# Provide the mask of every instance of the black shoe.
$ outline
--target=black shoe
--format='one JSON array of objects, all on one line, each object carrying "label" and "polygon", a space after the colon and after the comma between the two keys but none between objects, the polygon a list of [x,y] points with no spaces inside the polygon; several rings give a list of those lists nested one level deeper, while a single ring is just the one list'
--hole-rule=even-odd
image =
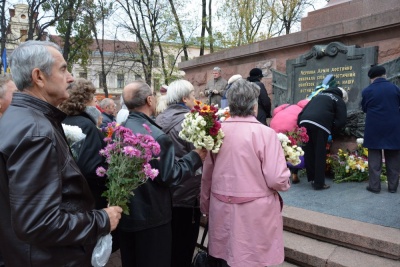
[{"label": "black shoe", "polygon": [[366,189],[367,190],[371,192],[377,194],[381,192],[379,191],[381,190],[373,189],[369,186],[367,186]]},{"label": "black shoe", "polygon": [[388,192],[392,193],[396,193],[397,191],[397,189],[388,189]]},{"label": "black shoe", "polygon": [[331,186],[325,184],[322,186],[318,186],[314,185],[314,190],[323,190],[331,188],[329,187]]}]

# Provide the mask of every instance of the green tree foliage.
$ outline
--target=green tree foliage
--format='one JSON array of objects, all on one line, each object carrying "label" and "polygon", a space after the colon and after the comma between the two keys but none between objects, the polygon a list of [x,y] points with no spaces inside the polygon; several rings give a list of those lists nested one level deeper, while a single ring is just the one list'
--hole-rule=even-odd
[{"label": "green tree foliage", "polygon": [[87,1],[81,0],[64,0],[60,10],[64,14],[57,23],[56,30],[61,38],[62,39],[63,55],[64,58],[68,64],[69,71],[72,69],[73,64],[78,63],[85,69],[91,54],[90,47],[93,41],[91,32],[90,23],[88,23],[90,19],[89,15],[85,11],[84,7]]}]

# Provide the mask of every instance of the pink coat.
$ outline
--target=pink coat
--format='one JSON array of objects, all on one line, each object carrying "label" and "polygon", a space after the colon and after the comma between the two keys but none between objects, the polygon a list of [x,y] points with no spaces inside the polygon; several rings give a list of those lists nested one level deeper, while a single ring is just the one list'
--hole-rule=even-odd
[{"label": "pink coat", "polygon": [[209,215],[209,242],[208,246],[210,255],[226,260],[230,266],[251,267],[276,265],[282,263],[284,259],[283,226],[280,204],[277,191],[287,191],[290,187],[289,180],[290,172],[287,167],[282,148],[276,134],[273,130],[258,122],[253,116],[248,117],[232,117],[222,123],[222,129],[225,134],[224,142],[218,154],[209,154],[204,163],[201,190],[201,208],[202,212]]},{"label": "pink coat", "polygon": [[305,99],[300,101],[296,104],[291,105],[289,104],[284,104],[279,106],[274,109],[273,113],[273,117],[270,122],[270,127],[278,133],[283,133],[288,131],[292,131],[297,125],[297,119],[298,115],[309,101],[309,100]]}]

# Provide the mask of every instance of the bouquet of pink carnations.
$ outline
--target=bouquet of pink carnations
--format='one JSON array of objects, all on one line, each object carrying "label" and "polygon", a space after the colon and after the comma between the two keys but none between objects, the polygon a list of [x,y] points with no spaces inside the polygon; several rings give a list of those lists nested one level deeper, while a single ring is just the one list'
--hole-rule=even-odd
[{"label": "bouquet of pink carnations", "polygon": [[[100,166],[96,172],[98,176],[102,177],[107,175],[106,185],[108,189],[102,195],[107,198],[109,204],[120,206],[125,214],[129,215],[129,209],[127,205],[131,196],[133,195],[133,190],[145,182],[148,178],[153,179],[158,175],[159,171],[152,168],[149,162],[160,153],[160,146],[151,135],[137,133],[136,135],[129,129],[122,126],[116,126],[116,124],[110,124],[105,128],[107,145],[104,149],[100,150],[100,154],[105,157],[108,164],[108,170]],[[146,124],[142,125],[151,133],[150,129]]]}]

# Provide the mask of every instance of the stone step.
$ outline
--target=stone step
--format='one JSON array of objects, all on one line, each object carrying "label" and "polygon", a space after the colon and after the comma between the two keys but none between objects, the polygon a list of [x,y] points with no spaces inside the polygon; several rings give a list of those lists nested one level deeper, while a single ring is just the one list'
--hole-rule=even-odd
[{"label": "stone step", "polygon": [[299,266],[334,267],[396,267],[400,266],[400,262],[397,260],[389,259],[354,250],[317,240],[301,235],[285,231],[284,230],[285,253],[285,261],[290,262]]},{"label": "stone step", "polygon": [[[329,265],[332,266],[400,266],[400,229],[386,227],[329,215],[290,206],[284,206],[283,212],[283,216],[285,235],[285,245],[287,252],[286,256],[293,254],[302,255],[299,262],[308,262],[302,258],[314,258],[324,262],[327,260],[334,259],[335,255],[340,252],[345,255],[347,253],[356,253],[352,257],[358,254],[363,257],[370,258],[373,254],[381,257],[378,259],[395,259],[396,265]],[[300,236],[304,236],[304,240],[305,244],[301,244],[302,240]],[[321,253],[321,255],[314,256],[313,253]],[[326,266],[317,264],[315,265],[311,264],[311,266]],[[370,257],[365,257],[371,253]]]}]

